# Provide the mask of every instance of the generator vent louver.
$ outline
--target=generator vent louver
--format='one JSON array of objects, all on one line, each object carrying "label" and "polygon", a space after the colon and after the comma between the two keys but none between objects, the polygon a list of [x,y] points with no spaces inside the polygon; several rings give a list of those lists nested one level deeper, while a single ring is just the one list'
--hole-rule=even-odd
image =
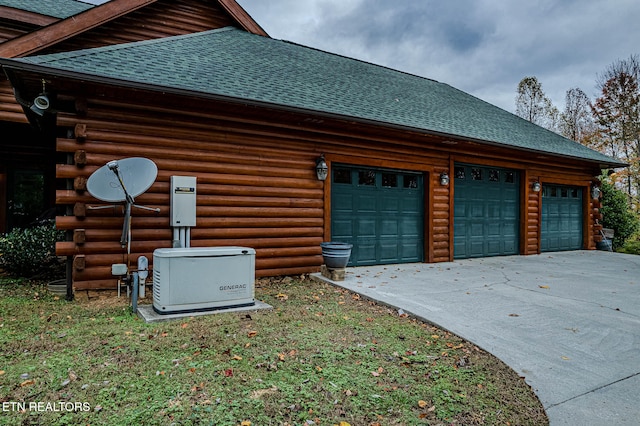
[{"label": "generator vent louver", "polygon": [[161,273],[159,269],[154,269],[153,274],[153,299],[154,301],[160,298],[161,294]]}]

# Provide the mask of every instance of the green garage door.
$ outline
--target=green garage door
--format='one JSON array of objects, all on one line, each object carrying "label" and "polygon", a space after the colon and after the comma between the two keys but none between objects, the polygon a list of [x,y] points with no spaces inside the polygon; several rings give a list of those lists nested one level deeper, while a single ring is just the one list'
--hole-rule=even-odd
[{"label": "green garage door", "polygon": [[457,164],[454,171],[454,258],[467,258],[519,254],[519,197],[520,189],[518,171],[482,166]]},{"label": "green garage door", "polygon": [[582,188],[574,187],[543,184],[542,201],[541,247],[542,252],[576,250],[583,249],[583,211]]},{"label": "green garage door", "polygon": [[424,216],[423,179],[422,175],[408,172],[343,166],[333,166],[332,171],[332,185],[331,228],[333,241],[354,244],[349,266],[417,262],[423,261],[424,243]]}]

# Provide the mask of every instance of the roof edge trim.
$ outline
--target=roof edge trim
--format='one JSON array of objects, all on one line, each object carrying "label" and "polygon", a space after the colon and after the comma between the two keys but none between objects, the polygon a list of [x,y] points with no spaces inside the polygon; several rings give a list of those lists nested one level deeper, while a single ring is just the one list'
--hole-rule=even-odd
[{"label": "roof edge trim", "polygon": [[233,18],[237,22],[247,31],[254,34],[271,38],[264,29],[249,15],[247,11],[243,8],[234,0],[218,0],[218,2]]}]

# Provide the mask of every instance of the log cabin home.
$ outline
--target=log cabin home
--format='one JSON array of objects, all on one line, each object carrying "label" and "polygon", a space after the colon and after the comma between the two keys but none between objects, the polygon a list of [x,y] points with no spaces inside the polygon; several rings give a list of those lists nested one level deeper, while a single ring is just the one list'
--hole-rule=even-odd
[{"label": "log cabin home", "polygon": [[[445,261],[457,259],[505,255],[528,255],[565,250],[594,249],[599,237],[599,199],[592,195],[602,168],[624,167],[622,163],[540,127],[448,85],[429,79],[270,37],[233,0],[117,0],[60,16],[25,9],[0,0],[0,26],[7,35],[0,47],[0,63],[8,79],[0,83],[0,120],[4,200],[11,199],[11,169],[33,167],[45,176],[46,206],[55,206],[57,228],[68,231],[68,240],[57,244],[57,254],[68,258],[68,282],[77,290],[115,289],[111,263],[134,263],[137,257],[174,244],[169,214],[171,176],[194,176],[197,180],[197,224],[191,231],[191,247],[244,246],[256,249],[256,276],[292,275],[318,271],[322,262],[320,242],[337,241],[354,244],[350,266]],[[131,254],[128,259],[119,241],[123,219],[122,209],[91,209],[102,204],[86,191],[87,177],[110,160],[143,156],[155,161],[159,171],[155,183],[135,201],[161,211],[133,211]],[[52,104],[46,111],[33,111],[33,100],[45,92]],[[2,207],[5,230],[12,225],[6,201]],[[326,163],[328,175],[324,181],[316,169]]]}]

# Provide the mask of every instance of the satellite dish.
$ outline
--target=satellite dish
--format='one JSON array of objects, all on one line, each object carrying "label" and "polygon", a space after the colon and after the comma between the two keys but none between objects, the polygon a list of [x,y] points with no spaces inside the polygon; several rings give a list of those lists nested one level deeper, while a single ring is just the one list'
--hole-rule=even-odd
[{"label": "satellite dish", "polygon": [[[148,159],[139,157],[133,157],[120,160],[113,160],[95,171],[89,178],[87,182],[87,189],[91,195],[102,201],[116,203],[125,202],[125,213],[121,241],[122,247],[128,246],[127,252],[130,253],[131,223],[131,211],[132,207],[154,211],[158,213],[160,209],[136,205],[134,198],[143,193],[153,184],[157,176],[157,167],[154,162]],[[103,207],[95,207],[94,209],[105,208]]]},{"label": "satellite dish", "polygon": [[150,159],[138,157],[132,157],[119,160],[115,160],[108,163],[97,170],[90,176],[87,182],[87,190],[94,197],[102,201],[109,202],[122,202],[127,200],[127,194],[134,198],[143,193],[150,188],[157,176],[158,169],[155,163]]}]

